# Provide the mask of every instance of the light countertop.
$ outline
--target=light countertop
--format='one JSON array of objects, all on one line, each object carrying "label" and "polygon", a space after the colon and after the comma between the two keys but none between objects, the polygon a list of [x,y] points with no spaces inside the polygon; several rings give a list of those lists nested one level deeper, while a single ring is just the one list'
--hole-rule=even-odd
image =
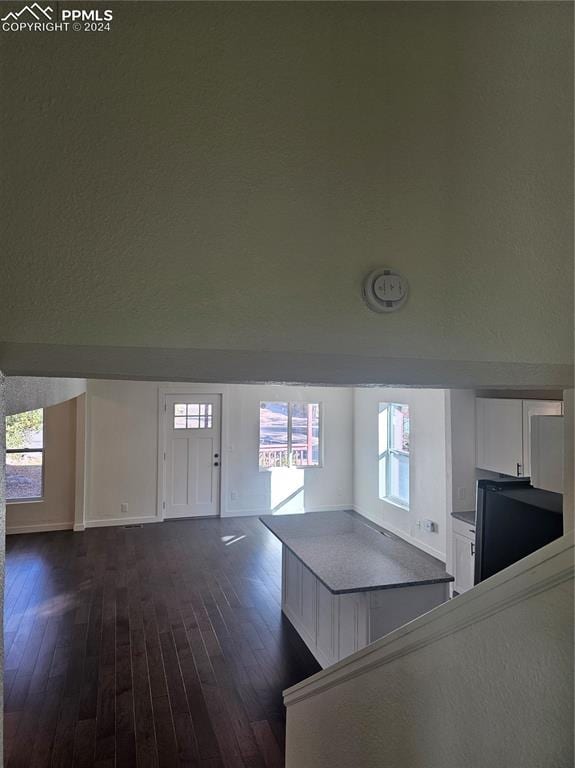
[{"label": "light countertop", "polygon": [[334,511],[289,515],[261,516],[260,520],[332,593],[336,594],[421,585],[453,581],[442,562],[395,536],[372,526],[368,520],[357,514],[345,511]]},{"label": "light countertop", "polygon": [[476,526],[476,514],[475,510],[469,510],[471,511],[452,512],[452,517],[472,526]]}]

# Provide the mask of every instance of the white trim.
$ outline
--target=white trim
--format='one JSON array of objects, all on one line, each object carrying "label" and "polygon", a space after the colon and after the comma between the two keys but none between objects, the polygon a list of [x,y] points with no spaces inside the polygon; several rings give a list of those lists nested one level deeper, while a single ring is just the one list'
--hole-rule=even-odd
[{"label": "white trim", "polygon": [[18,499],[6,499],[6,506],[17,506],[27,504],[33,505],[36,504],[44,504],[46,500],[42,497],[36,497],[26,498],[25,497]]},{"label": "white trim", "polygon": [[86,513],[86,478],[87,456],[87,396],[84,392],[75,399],[75,416],[76,420],[75,433],[75,513],[74,530],[84,530]]},{"label": "white trim", "polygon": [[[382,496],[380,487],[378,495],[380,500],[406,511],[410,510],[411,488],[411,452],[392,448],[394,427],[392,416],[392,409],[399,409],[405,407],[409,410],[410,404],[386,401],[379,402],[378,419],[378,442],[380,442],[379,432],[380,428],[379,418],[384,409],[387,411],[386,442],[386,449],[380,454],[378,445],[378,464],[381,460],[381,458],[384,454],[386,458],[385,471],[385,487],[386,495]],[[391,481],[391,460],[392,455],[400,455],[408,458],[408,469],[410,470],[408,480],[408,492],[409,498],[407,502],[399,497],[390,493]],[[380,485],[381,485],[381,475],[379,472]],[[380,406],[384,406],[383,410]]]},{"label": "white trim", "polygon": [[[45,503],[45,469],[46,463],[45,459],[46,447],[46,437],[45,414],[46,407],[40,405],[40,407],[27,410],[32,411],[42,411],[42,449],[31,449],[35,452],[40,452],[42,457],[41,470],[41,495],[32,497],[9,498],[5,495],[5,502],[6,506],[14,504],[15,505],[31,503]],[[4,462],[6,463],[7,457],[9,452],[15,451],[18,449],[9,449],[5,446],[4,453],[5,451]],[[7,414],[11,416],[16,414]]]},{"label": "white trim", "polygon": [[47,523],[12,526],[6,528],[6,535],[56,531],[72,530],[74,526],[73,522],[61,523],[55,522],[53,523]]},{"label": "white trim", "polygon": [[165,520],[163,504],[165,500],[165,473],[164,452],[167,452],[164,403],[167,396],[180,395],[220,395],[220,493],[219,514],[215,517],[227,517],[228,479],[228,463],[229,453],[228,448],[229,420],[226,397],[229,391],[227,385],[211,384],[197,384],[185,382],[158,386],[158,431],[157,435],[158,449],[158,458],[156,522]]},{"label": "white trim", "polygon": [[345,659],[284,691],[284,704],[289,706],[371,671],[441,639],[482,621],[492,615],[537,594],[572,579],[575,571],[573,534],[569,533],[476,586],[464,594],[439,606]]},{"label": "white trim", "polygon": [[157,476],[156,483],[157,487],[156,512],[156,519],[159,523],[164,520],[164,498],[165,476],[164,470],[165,464],[166,446],[165,425],[166,423],[164,405],[167,392],[167,388],[160,385],[158,389],[157,414]]},{"label": "white trim", "polygon": [[[452,399],[450,390],[444,390],[444,395],[445,459],[445,486],[446,502],[445,525],[445,556],[446,570],[454,575],[453,536],[453,520],[452,516],[453,508],[453,502],[455,490],[453,481],[452,418]],[[453,583],[450,584],[450,592],[453,593]]]},{"label": "white trim", "polygon": [[162,522],[155,517],[136,517],[114,518],[109,518],[93,520],[85,520],[85,528],[110,527],[120,527],[128,525],[136,525]]},{"label": "white trim", "polygon": [[380,496],[379,499],[384,502],[403,511],[408,512],[410,511],[410,507],[403,502],[399,499],[395,497],[391,496]]},{"label": "white trim", "polygon": [[[348,511],[353,510],[353,504],[341,504],[339,505],[332,505],[307,508],[302,512],[298,512],[284,513],[278,512],[277,517],[282,514],[287,515],[307,514],[309,513],[337,511]],[[270,515],[274,514],[271,508],[257,510],[251,509],[231,509],[227,510],[226,514],[220,516],[225,518],[251,516]]]},{"label": "white trim", "polygon": [[305,513],[323,512],[336,511],[353,511],[353,506],[350,502],[349,504],[331,505],[323,506],[319,506],[311,508],[306,508]]},{"label": "white trim", "polygon": [[86,527],[84,522],[80,522],[82,523],[75,523],[73,527],[74,532],[80,532],[84,531]]},{"label": "white trim", "polygon": [[356,512],[370,521],[384,528],[395,535],[432,556],[444,562],[446,559],[445,553],[427,545],[420,540],[413,537],[400,529],[395,527],[387,521],[382,522],[376,519],[365,510],[357,505],[353,505],[352,509]]}]

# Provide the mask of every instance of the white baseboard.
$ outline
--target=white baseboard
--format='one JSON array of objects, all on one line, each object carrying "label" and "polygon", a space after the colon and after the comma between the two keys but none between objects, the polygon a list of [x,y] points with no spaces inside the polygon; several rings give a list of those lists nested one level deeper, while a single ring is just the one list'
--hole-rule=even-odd
[{"label": "white baseboard", "polygon": [[[253,509],[227,510],[221,514],[221,518],[227,518],[249,516],[256,516],[276,514],[280,515],[283,512],[279,511],[275,513],[270,509],[255,510]],[[340,511],[348,511],[354,509],[350,503],[346,505],[336,505],[306,508],[303,512],[283,513],[284,514],[300,514],[317,512]]]},{"label": "white baseboard", "polygon": [[75,523],[73,527],[73,530],[76,532],[81,532],[85,530],[86,526],[84,523]]},{"label": "white baseboard", "polygon": [[59,523],[56,522],[52,523],[46,523],[14,526],[7,527],[5,535],[30,533],[47,532],[68,530],[72,530],[74,527],[73,523]]},{"label": "white baseboard", "polygon": [[148,517],[109,518],[94,520],[85,520],[85,528],[108,527],[120,527],[128,525],[136,525],[163,522],[156,517]]},{"label": "white baseboard", "polygon": [[402,539],[421,550],[445,563],[446,561],[446,554],[434,548],[429,546],[390,524],[386,521],[382,523],[376,520],[364,510],[356,505],[354,505],[353,510],[364,517],[389,531],[391,533]]}]

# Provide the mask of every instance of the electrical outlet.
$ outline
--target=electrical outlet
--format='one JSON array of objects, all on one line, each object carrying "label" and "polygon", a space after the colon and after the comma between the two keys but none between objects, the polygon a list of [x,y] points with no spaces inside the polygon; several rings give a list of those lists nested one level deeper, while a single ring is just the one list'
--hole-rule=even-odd
[{"label": "electrical outlet", "polygon": [[433,532],[437,532],[437,524],[433,521],[429,519],[424,519],[421,523],[421,528],[422,526],[423,530],[429,533]]},{"label": "electrical outlet", "polygon": [[123,514],[127,514],[128,512],[128,503],[121,503],[121,513]]},{"label": "electrical outlet", "polygon": [[466,490],[463,486],[463,488],[458,488],[457,494],[458,500],[463,501],[465,500],[466,496]]},{"label": "electrical outlet", "polygon": [[238,499],[238,492],[234,490],[233,489],[230,493],[230,497],[231,501],[237,501]]}]

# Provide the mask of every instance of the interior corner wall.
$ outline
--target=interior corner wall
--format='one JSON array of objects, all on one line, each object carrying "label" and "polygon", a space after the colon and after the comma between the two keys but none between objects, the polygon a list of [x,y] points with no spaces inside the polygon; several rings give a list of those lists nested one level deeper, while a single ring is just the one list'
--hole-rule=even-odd
[{"label": "interior corner wall", "polygon": [[[447,524],[446,407],[445,390],[428,389],[380,388],[354,389],[354,507],[360,513],[444,561],[446,560]],[[378,433],[378,412],[381,401],[408,404],[410,411],[410,504],[407,510],[379,498]],[[437,532],[427,532],[417,525],[422,519],[430,519],[437,524]]]},{"label": "interior corner wall", "polygon": [[[86,517],[86,526],[100,523],[110,524],[134,521],[153,521],[156,517],[157,490],[158,412],[158,385],[150,382],[100,381],[88,380],[87,396]],[[121,514],[121,504],[129,504],[127,513]]]},{"label": "interior corner wall", "polygon": [[453,511],[467,511],[475,508],[476,466],[475,409],[476,396],[473,390],[468,390],[450,389],[452,469],[452,497]]},{"label": "interior corner wall", "polygon": [[[223,392],[222,460],[225,464],[225,487],[222,494],[222,516],[254,515],[272,512],[296,512],[351,508],[353,503],[352,390],[344,388],[265,385],[161,384],[172,391]],[[160,384],[156,382],[114,381],[90,380],[87,393],[87,437],[86,526],[127,523],[157,521],[158,459],[158,396]],[[301,492],[287,505],[282,504],[281,487],[276,493],[275,484],[287,470],[259,472],[258,462],[259,403],[266,400],[314,401],[322,403],[323,464],[321,468],[293,471],[302,481]],[[128,512],[122,513],[121,504],[128,504]]]},{"label": "interior corner wall", "polygon": [[74,523],[75,505],[76,457],[75,453],[76,411],[76,401],[73,399],[44,409],[44,491],[42,500],[6,503],[6,533],[21,533],[48,530],[72,529]]},{"label": "interior corner wall", "polygon": [[450,511],[461,512],[475,509],[476,476],[475,407],[475,392],[471,390],[452,389],[448,391],[447,407],[449,411],[447,415],[447,433],[449,465],[447,494],[448,494],[448,514],[446,522],[446,566],[449,573],[453,573],[452,530],[452,521]]},{"label": "interior corner wall", "polygon": [[563,504],[564,532],[575,530],[575,389],[570,389],[564,391],[564,418],[565,428],[564,433],[565,437],[564,452],[564,493]]}]

